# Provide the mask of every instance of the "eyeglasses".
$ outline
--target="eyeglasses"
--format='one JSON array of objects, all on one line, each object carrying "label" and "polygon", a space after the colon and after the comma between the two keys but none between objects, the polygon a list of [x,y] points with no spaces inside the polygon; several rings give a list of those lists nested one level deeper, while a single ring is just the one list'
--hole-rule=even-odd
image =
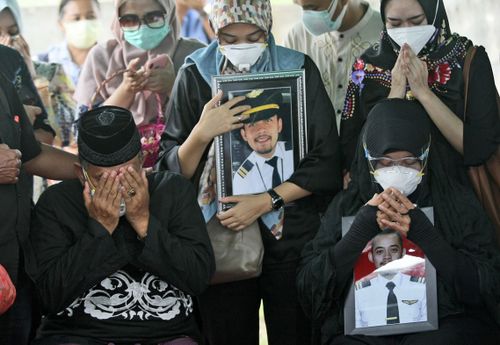
[{"label": "eyeglasses", "polygon": [[375,170],[383,168],[399,166],[403,167],[412,168],[418,170],[420,170],[422,166],[422,160],[418,158],[414,157],[405,157],[397,159],[392,159],[388,157],[370,157],[370,163]]},{"label": "eyeglasses", "polygon": [[138,15],[132,14],[126,14],[120,17],[119,18],[119,23],[122,30],[130,32],[135,31],[139,29],[142,23],[146,25],[152,29],[157,29],[162,28],[165,24],[165,20],[166,12],[158,10],[146,13],[141,19]]}]

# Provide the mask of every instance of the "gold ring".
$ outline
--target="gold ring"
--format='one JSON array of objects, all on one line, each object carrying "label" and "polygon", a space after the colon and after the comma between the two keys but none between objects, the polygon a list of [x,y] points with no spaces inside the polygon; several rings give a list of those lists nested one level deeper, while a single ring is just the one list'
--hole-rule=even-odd
[{"label": "gold ring", "polygon": [[136,195],[136,192],[134,188],[130,188],[127,192],[128,196],[133,197]]},{"label": "gold ring", "polygon": [[238,117],[238,121],[241,122],[242,121],[242,117],[240,114]]}]

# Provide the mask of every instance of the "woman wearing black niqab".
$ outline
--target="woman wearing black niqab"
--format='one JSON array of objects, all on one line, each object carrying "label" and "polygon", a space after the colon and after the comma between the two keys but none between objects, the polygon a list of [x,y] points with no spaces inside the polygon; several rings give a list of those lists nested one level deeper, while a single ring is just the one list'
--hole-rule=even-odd
[{"label": "woman wearing black niqab", "polygon": [[[409,223],[403,230],[409,239],[422,249],[437,271],[437,284],[439,329],[435,331],[383,337],[363,336],[344,336],[343,315],[344,302],[352,282],[354,266],[367,242],[381,230],[377,221],[383,208],[377,200],[383,194],[389,194],[371,176],[376,173],[364,155],[357,155],[351,170],[353,178],[348,188],[336,196],[328,208],[319,231],[315,238],[304,247],[297,277],[299,297],[303,307],[315,326],[317,343],[330,345],[347,344],[444,344],[448,345],[497,344],[499,338],[500,268],[500,252],[495,243],[493,225],[476,199],[470,186],[450,176],[434,150],[436,139],[432,137],[431,122],[421,105],[417,102],[399,99],[390,99],[379,102],[370,112],[361,138],[367,158],[387,156],[392,153],[405,151],[421,160],[422,180],[414,191],[400,198],[401,205],[411,205],[399,213],[407,216],[397,215],[400,226]],[[348,233],[343,238],[341,227],[342,217],[354,215],[355,219]],[[434,207],[434,226],[423,213],[420,207]]]},{"label": "woman wearing black niqab", "polygon": [[[485,162],[497,148],[500,142],[500,124],[496,98],[496,89],[490,62],[483,47],[479,47],[471,65],[469,91],[466,118],[463,113],[465,103],[463,69],[466,52],[474,44],[465,37],[451,32],[443,2],[443,0],[381,0],[381,17],[385,25],[380,42],[366,51],[353,65],[352,76],[348,89],[341,124],[341,142],[348,171],[356,151],[361,149],[356,145],[363,125],[370,110],[376,103],[385,98],[401,98],[414,99],[422,104],[428,113],[433,124],[432,128],[433,136],[442,149],[441,156],[443,163],[449,167],[449,172],[463,180],[467,179],[464,167],[478,165]],[[420,34],[408,32],[417,27],[422,30]],[[413,52],[421,47],[418,43],[425,44],[420,51]],[[410,42],[409,46],[401,42]],[[427,36],[431,38],[425,43]],[[423,32],[430,27],[430,31]]]}]

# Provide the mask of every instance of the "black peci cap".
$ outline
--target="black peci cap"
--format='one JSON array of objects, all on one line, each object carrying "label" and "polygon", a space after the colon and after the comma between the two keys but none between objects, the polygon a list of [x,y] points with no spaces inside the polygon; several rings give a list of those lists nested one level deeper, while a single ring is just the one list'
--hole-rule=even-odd
[{"label": "black peci cap", "polygon": [[86,112],[82,114],[78,121],[78,150],[81,158],[93,165],[107,167],[119,165],[132,159],[138,154],[141,148],[140,136],[131,113],[129,110],[120,107],[112,106],[103,106]]}]

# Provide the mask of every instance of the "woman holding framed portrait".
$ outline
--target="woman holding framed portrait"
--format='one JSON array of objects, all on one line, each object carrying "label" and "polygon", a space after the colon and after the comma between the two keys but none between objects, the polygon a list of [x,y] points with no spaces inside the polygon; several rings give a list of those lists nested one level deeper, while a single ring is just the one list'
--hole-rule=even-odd
[{"label": "woman holding framed portrait", "polygon": [[[226,197],[217,201],[235,205],[230,209],[215,215],[215,210],[204,213],[207,223],[214,215],[222,225],[234,231],[241,231],[258,221],[265,250],[261,277],[211,286],[199,299],[203,331],[210,344],[222,345],[245,344],[257,345],[259,341],[259,305],[263,299],[269,344],[274,345],[310,344],[310,325],[298,303],[295,287],[295,272],[303,245],[314,236],[320,223],[320,216],[326,201],[341,189],[340,154],[334,111],[316,67],[310,58],[301,53],[276,45],[270,31],[272,22],[270,1],[214,0],[210,18],[218,40],[190,55],[180,71],[172,92],[167,114],[166,128],[162,138],[163,154],[159,162],[160,168],[179,172],[201,187],[199,199],[212,199],[216,196],[213,188],[214,152],[213,138],[231,131],[240,131],[255,113],[246,112],[255,107],[250,104],[241,105],[250,95],[237,96],[227,101],[229,95],[220,93],[213,96],[211,87],[213,76],[233,74],[297,70],[305,70],[308,151],[290,176],[275,187],[261,193]],[[276,237],[260,220],[268,212],[282,210],[283,231]],[[266,120],[276,119],[271,115]]]},{"label": "woman holding framed portrait", "polygon": [[[387,99],[376,104],[368,116],[360,145],[364,153],[356,156],[352,166],[352,180],[348,189],[336,196],[330,204],[316,238],[305,246],[297,280],[300,300],[306,312],[318,327],[316,334],[323,344],[334,345],[347,344],[455,344],[497,344],[500,334],[498,308],[500,301],[500,252],[494,240],[494,227],[468,184],[449,175],[436,153],[440,144],[431,134],[431,121],[424,109],[418,102],[400,99]],[[427,288],[427,296],[421,296],[421,275],[414,271],[398,279],[396,260],[410,255],[402,253],[400,241],[391,235],[383,243],[377,234],[385,234],[387,229],[398,232],[421,248],[436,271],[434,293]],[[373,239],[371,257],[377,269],[377,275],[354,282],[356,263],[368,241]],[[382,326],[378,315],[369,315],[370,311],[362,305],[376,288],[376,295],[384,304]],[[354,310],[348,310],[348,292],[355,285],[356,292],[356,332],[349,331],[349,313],[354,320]],[[348,232],[342,237],[342,217],[356,215]],[[438,327],[423,329],[414,326],[425,321],[425,312],[429,321],[437,317]],[[429,299],[437,300],[437,315],[428,314]],[[424,207],[433,207],[434,225],[424,212]],[[418,304],[427,299],[427,311]],[[383,260],[375,263],[378,250]],[[404,279],[408,288],[397,287]],[[373,326],[369,333],[359,329]],[[421,261],[414,255],[414,263]],[[406,309],[411,317],[403,315]],[[401,330],[402,322],[406,328]]]}]

